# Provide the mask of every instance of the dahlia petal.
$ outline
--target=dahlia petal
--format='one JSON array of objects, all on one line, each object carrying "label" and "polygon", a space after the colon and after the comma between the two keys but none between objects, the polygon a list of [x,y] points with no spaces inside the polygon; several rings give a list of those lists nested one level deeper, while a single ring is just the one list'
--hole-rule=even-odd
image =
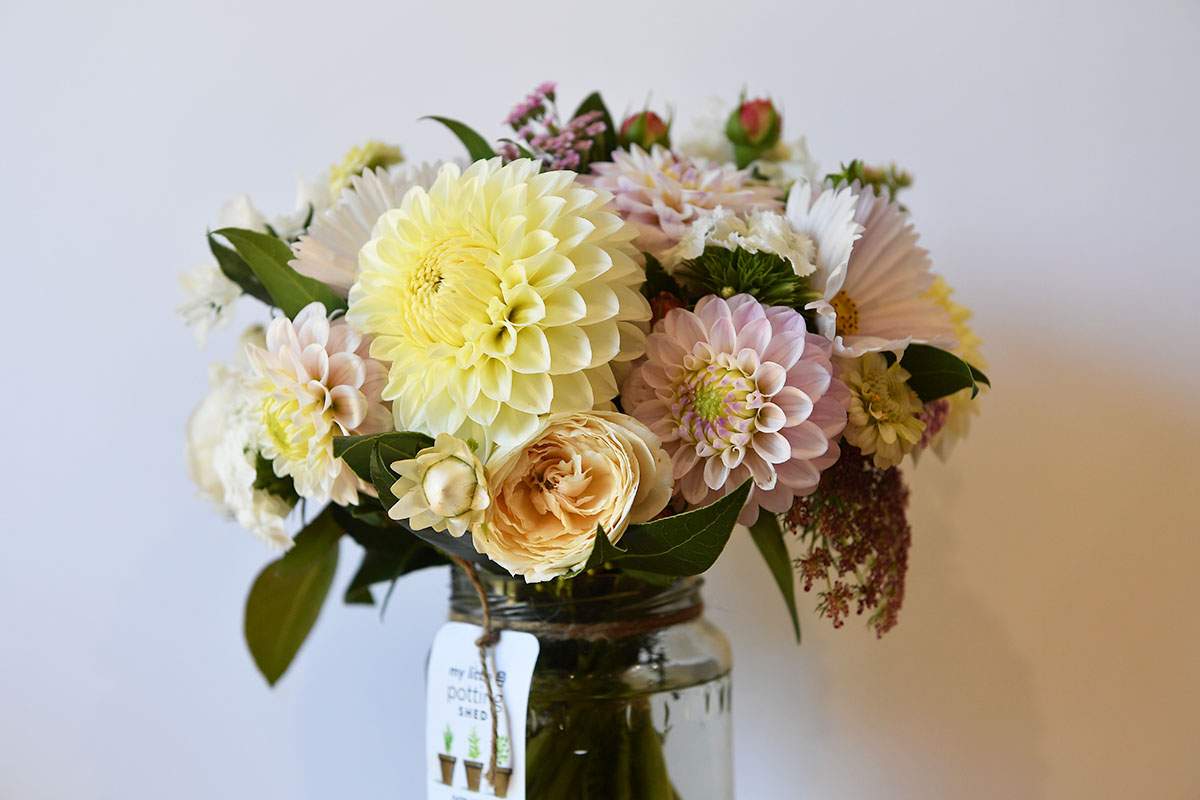
[{"label": "dahlia petal", "polygon": [[545,333],[551,355],[550,374],[561,374],[581,370],[592,365],[592,349],[588,334],[577,326],[558,326],[545,329]]},{"label": "dahlia petal", "polygon": [[813,412],[814,404],[811,398],[803,391],[793,386],[785,386],[772,397],[772,403],[781,410],[784,416],[784,424],[788,426],[796,426],[808,419]]},{"label": "dahlia petal", "polygon": [[775,332],[766,348],[762,352],[762,360],[777,363],[786,370],[791,368],[802,357],[805,347],[805,335],[802,329],[799,333],[794,331]]},{"label": "dahlia petal", "polygon": [[[352,353],[338,352],[328,358],[327,380],[332,385],[345,385],[357,388],[362,387],[366,381],[367,373],[366,365],[363,359]],[[350,326],[341,326],[347,328]]]},{"label": "dahlia petal", "polygon": [[789,447],[789,456],[794,459],[810,459],[818,457],[825,453],[828,447],[828,439],[822,430],[812,421],[806,421],[796,425],[782,429],[782,436],[786,441]]},{"label": "dahlia petal", "polygon": [[787,376],[785,369],[781,366],[772,362],[763,362],[758,365],[753,375],[758,391],[767,396],[771,396],[779,392],[784,387]]},{"label": "dahlia petal", "polygon": [[672,473],[673,479],[677,481],[694,468],[699,461],[699,457],[694,447],[683,445],[676,448],[672,456]]},{"label": "dahlia petal", "polygon": [[512,376],[512,390],[508,401],[509,405],[518,410],[533,414],[541,414],[549,412],[553,393],[553,386],[550,376],[546,374],[525,374],[517,373]]},{"label": "dahlia petal", "polygon": [[549,327],[554,327],[572,324],[584,318],[588,312],[587,304],[579,293],[568,286],[561,286],[544,296],[545,314],[543,324]]},{"label": "dahlia petal", "polygon": [[767,462],[774,464],[782,463],[792,457],[792,449],[789,445],[789,440],[779,433],[773,432],[759,432],[752,437],[753,451],[763,458]]},{"label": "dahlia petal", "polygon": [[498,402],[506,402],[511,394],[512,380],[512,373],[508,365],[499,359],[489,358],[484,360],[476,371],[479,377],[480,390],[484,395]]},{"label": "dahlia petal", "polygon": [[550,351],[546,336],[542,329],[538,327],[528,327],[518,330],[515,339],[515,348],[507,360],[514,372],[529,373],[546,372],[550,366]]},{"label": "dahlia petal", "polygon": [[711,489],[715,491],[720,489],[724,486],[729,475],[729,468],[723,464],[719,455],[707,459],[704,466],[703,474],[705,484]]},{"label": "dahlia petal", "polygon": [[758,409],[755,420],[756,427],[762,431],[772,432],[779,431],[784,425],[786,421],[786,415],[779,406],[773,403],[767,403]]},{"label": "dahlia petal", "polygon": [[538,419],[536,415],[523,412],[506,405],[502,405],[491,425],[491,432],[496,442],[500,445],[506,447],[518,445],[530,437],[537,428],[538,424]]},{"label": "dahlia petal", "polygon": [[577,371],[569,373],[551,375],[553,386],[553,395],[550,412],[587,410],[593,407],[594,401],[591,384],[586,375]]},{"label": "dahlia petal", "polygon": [[765,490],[770,490],[776,485],[777,477],[777,472],[774,466],[754,451],[747,451],[746,456],[743,462],[754,482],[756,487]]},{"label": "dahlia petal", "polygon": [[591,360],[587,367],[597,367],[607,364],[615,358],[620,351],[621,343],[620,331],[616,322],[610,320],[600,323],[583,327],[582,331],[588,340],[591,356]]}]

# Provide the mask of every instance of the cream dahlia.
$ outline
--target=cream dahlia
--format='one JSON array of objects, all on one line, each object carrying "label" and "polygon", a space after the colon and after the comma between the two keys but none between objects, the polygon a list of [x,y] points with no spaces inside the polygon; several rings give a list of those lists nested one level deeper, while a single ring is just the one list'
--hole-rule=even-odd
[{"label": "cream dahlia", "polygon": [[271,460],[277,477],[292,476],[298,495],[316,502],[332,501],[342,505],[356,504],[362,483],[344,462],[332,454],[334,436],[375,433],[390,429],[390,413],[379,397],[386,375],[382,365],[367,357],[364,339],[343,319],[329,321],[324,305],[314,302],[300,311],[294,321],[279,316],[269,326],[264,347],[248,346],[247,351],[259,390],[258,440],[263,456]]},{"label": "cream dahlia", "polygon": [[540,172],[538,163],[524,158],[502,166],[499,158],[475,163],[464,172],[455,164],[444,165],[429,191],[414,186],[399,207],[384,214],[360,255],[360,274],[349,295],[349,320],[373,338],[370,355],[391,364],[383,399],[392,401],[397,429],[429,433],[455,432],[468,420],[487,428],[499,446],[519,444],[537,429],[540,417],[550,412],[587,410],[616,396],[617,387],[610,361],[632,361],[644,351],[644,334],[637,324],[650,319],[650,306],[638,290],[645,276],[631,241],[636,233],[611,211],[609,192],[581,185],[573,172]]},{"label": "cream dahlia", "polygon": [[[957,343],[953,350],[955,354],[974,367],[983,370],[988,366],[981,349],[982,341],[969,324],[973,312],[952,299],[953,290],[942,276],[936,274],[926,296],[945,311],[953,324]],[[973,417],[980,412],[979,397],[972,398],[970,389],[963,389],[945,398],[947,404],[944,422],[940,430],[932,437],[931,446],[940,459],[948,458],[956,444],[968,435]],[[981,393],[988,390],[987,385],[979,385]]]},{"label": "cream dahlia", "polygon": [[614,545],[621,539],[629,524],[651,520],[667,505],[671,495],[671,464],[656,435],[632,417],[612,412],[550,414],[527,441],[497,452],[486,465],[492,502],[483,525],[472,527],[474,547],[513,574],[522,576],[529,582],[539,582],[580,570],[588,559],[601,529]]},{"label": "cream dahlia", "polygon": [[868,353],[858,358],[836,360],[837,374],[851,391],[845,438],[865,455],[872,455],[875,466],[882,469],[897,466],[906,454],[912,451],[921,439],[926,424],[920,419],[924,408],[916,393],[906,384],[910,374],[896,361],[889,365],[881,353]]},{"label": "cream dahlia", "polygon": [[295,257],[289,264],[300,273],[323,282],[342,295],[346,294],[357,278],[359,252],[370,239],[376,223],[386,211],[398,207],[406,191],[413,186],[429,187],[436,176],[436,167],[426,164],[416,168],[389,170],[380,168],[353,175],[335,205],[315,216],[307,232],[292,246]]},{"label": "cream dahlia", "polygon": [[[862,234],[845,260],[841,253],[815,275],[814,287],[823,297],[808,306],[817,313],[817,330],[834,341],[835,355],[850,356],[885,350],[900,352],[912,341],[947,347],[954,345],[954,329],[947,314],[925,295],[933,279],[927,251],[917,245],[918,237],[906,213],[898,204],[878,195],[872,187],[856,187],[858,194],[852,222],[861,226]],[[816,214],[817,202],[810,203],[811,185],[803,181],[796,184],[789,195],[787,212],[794,225],[803,229]],[[817,200],[829,193],[826,189]]]},{"label": "cream dahlia", "polygon": [[408,522],[413,529],[431,528],[437,532],[449,531],[452,536],[459,537],[482,522],[484,512],[490,504],[487,481],[483,466],[467,443],[449,434],[438,434],[434,445],[423,449],[413,458],[392,463],[391,468],[400,476],[390,489],[398,501],[387,511],[391,518]]},{"label": "cream dahlia", "polygon": [[379,168],[387,168],[403,161],[403,155],[398,147],[374,140],[370,140],[362,145],[354,146],[343,156],[342,160],[332,166],[329,171],[329,188],[331,196],[335,198],[346,188],[350,186],[354,177]]},{"label": "cream dahlia", "polygon": [[643,251],[651,253],[670,271],[680,260],[671,250],[688,232],[690,225],[704,213],[720,207],[732,211],[768,210],[780,207],[776,188],[754,183],[748,170],[739,171],[730,164],[719,164],[680,155],[660,146],[654,146],[649,153],[634,145],[627,151],[613,152],[613,161],[593,164],[592,185],[608,190],[615,196],[617,211],[637,229],[636,245]]},{"label": "cream dahlia", "polygon": [[835,462],[840,454],[836,441],[846,423],[846,389],[832,374],[829,340],[807,332],[802,315],[784,306],[765,307],[745,293],[726,300],[710,295],[700,300],[694,312],[675,308],[657,325],[647,340],[647,360],[630,376],[626,397],[646,397],[642,384],[653,390],[652,399],[641,401],[631,412],[660,437],[672,458],[676,490],[691,506],[704,504],[752,479],[755,484],[738,521],[753,525],[761,507],[779,514],[789,509],[794,498],[814,491],[821,471]]}]

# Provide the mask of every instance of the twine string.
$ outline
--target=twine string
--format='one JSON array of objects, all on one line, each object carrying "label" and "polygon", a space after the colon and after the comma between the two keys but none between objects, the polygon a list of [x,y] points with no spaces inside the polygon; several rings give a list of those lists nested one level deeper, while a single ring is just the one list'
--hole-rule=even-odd
[{"label": "twine string", "polygon": [[499,714],[500,705],[496,698],[492,683],[487,655],[488,650],[498,642],[500,635],[498,631],[493,630],[489,602],[485,588],[480,580],[474,565],[456,556],[453,561],[464,571],[480,599],[482,611],[482,634],[475,640],[488,698],[491,721],[491,739],[489,759],[486,775],[488,783],[494,785],[498,758]]}]

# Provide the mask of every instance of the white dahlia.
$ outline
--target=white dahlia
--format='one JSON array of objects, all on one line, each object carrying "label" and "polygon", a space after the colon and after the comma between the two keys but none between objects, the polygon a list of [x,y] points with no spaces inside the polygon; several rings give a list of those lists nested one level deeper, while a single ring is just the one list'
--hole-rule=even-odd
[{"label": "white dahlia", "polygon": [[702,159],[691,159],[655,144],[649,153],[634,145],[627,151],[613,152],[613,161],[593,164],[592,185],[608,190],[615,196],[617,211],[638,230],[635,242],[638,248],[655,256],[669,270],[679,262],[678,256],[671,251],[689,231],[690,226],[704,214],[720,207],[732,211],[771,210],[780,207],[776,188],[752,182],[749,170],[738,170],[730,164],[718,164]]},{"label": "white dahlia", "polygon": [[[844,260],[842,251],[815,275],[814,288],[822,297],[807,307],[816,311],[818,331],[833,340],[835,355],[850,357],[887,350],[899,353],[912,341],[950,348],[955,344],[954,328],[948,314],[925,294],[933,280],[928,252],[917,244],[918,237],[906,213],[898,204],[878,195],[872,187],[854,188],[859,192],[852,221],[862,229],[862,235]],[[823,191],[816,202],[810,203],[811,185],[801,180],[789,194],[787,214],[799,228],[815,215],[819,202],[830,190]]]},{"label": "white dahlia", "polygon": [[427,164],[414,168],[388,170],[381,167],[348,177],[348,185],[335,204],[314,218],[307,232],[292,246],[295,257],[289,264],[303,275],[322,281],[344,296],[357,278],[359,251],[370,239],[376,223],[386,211],[398,207],[406,191],[414,186],[430,187],[436,175],[436,167]]},{"label": "white dahlia", "polygon": [[631,361],[643,353],[645,336],[638,324],[650,319],[650,306],[637,290],[645,276],[631,241],[635,234],[611,209],[609,192],[581,185],[572,171],[539,172],[539,163],[522,158],[503,166],[499,158],[474,163],[464,171],[452,163],[443,166],[430,190],[414,186],[398,207],[381,216],[369,243],[360,252],[360,274],[349,295],[349,320],[373,338],[370,355],[391,364],[384,399],[392,401],[397,429],[452,434],[468,421],[487,428],[499,445],[516,445],[534,432],[541,416],[550,412],[588,410],[617,396],[617,387],[610,361]]},{"label": "white dahlia", "polygon": [[247,350],[260,394],[258,414],[258,443],[263,455],[272,461],[276,476],[292,476],[298,495],[318,503],[332,500],[340,505],[357,504],[361,482],[344,462],[332,454],[334,436],[375,433],[390,429],[390,414],[379,398],[386,374],[382,365],[366,356],[367,347],[361,336],[343,319],[329,321],[324,305],[314,302],[303,309],[293,321],[279,316],[268,327],[265,348],[250,346]]}]

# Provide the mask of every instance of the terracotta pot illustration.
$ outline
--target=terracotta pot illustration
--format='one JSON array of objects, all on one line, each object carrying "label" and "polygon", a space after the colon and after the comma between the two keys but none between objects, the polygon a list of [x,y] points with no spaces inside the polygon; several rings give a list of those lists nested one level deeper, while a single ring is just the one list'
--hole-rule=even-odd
[{"label": "terracotta pot illustration", "polygon": [[492,784],[496,797],[501,798],[506,798],[512,773],[512,769],[507,767],[497,767],[496,770],[494,780]]},{"label": "terracotta pot illustration", "polygon": [[454,770],[457,759],[453,756],[443,754],[439,754],[440,766],[443,784],[449,786],[453,785],[453,778]]},{"label": "terracotta pot illustration", "polygon": [[472,791],[479,791],[481,772],[484,765],[480,762],[468,760],[463,761],[466,770],[467,782],[467,788]]}]

